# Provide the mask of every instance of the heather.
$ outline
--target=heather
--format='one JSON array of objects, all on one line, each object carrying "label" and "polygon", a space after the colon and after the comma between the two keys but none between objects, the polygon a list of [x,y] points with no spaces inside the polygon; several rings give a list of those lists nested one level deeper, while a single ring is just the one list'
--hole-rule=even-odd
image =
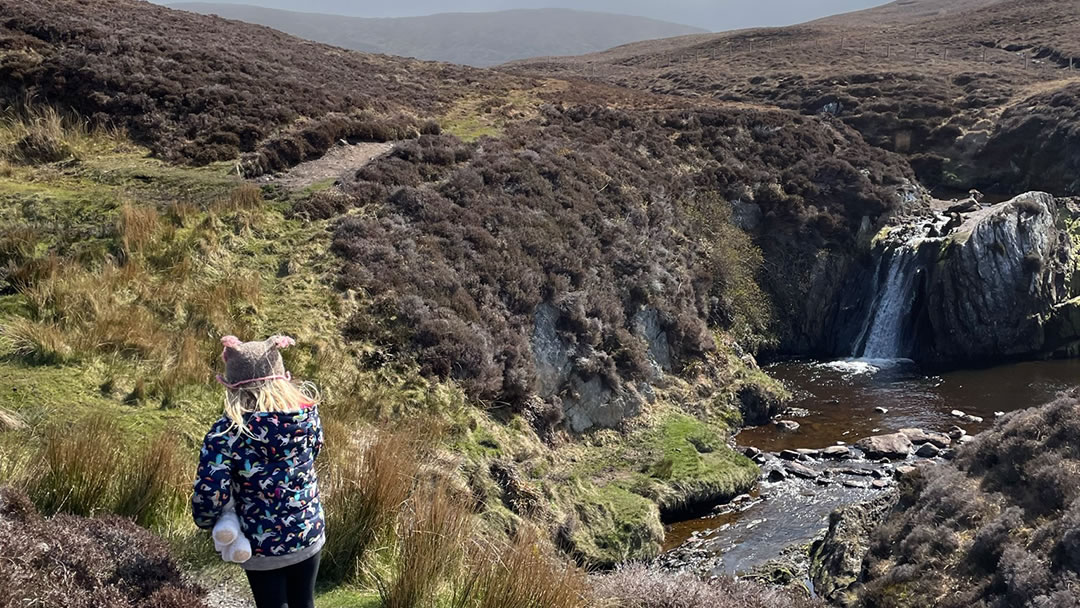
[{"label": "heather", "polygon": [[[790,109],[808,115],[830,115],[859,131],[871,145],[906,155],[927,187],[966,191],[969,187],[1012,195],[1033,187],[1060,195],[1076,194],[1077,188],[1069,162],[1047,156],[1051,169],[1034,184],[1025,178],[1035,166],[1025,156],[1043,149],[1048,135],[1063,143],[1076,125],[1072,116],[1051,100],[1055,94],[1067,96],[1075,71],[1069,72],[1070,60],[1080,69],[1080,49],[1075,2],[1054,0],[1039,3],[1008,1],[943,9],[939,3],[893,3],[876,9],[783,28],[761,28],[692,38],[634,43],[581,58],[541,58],[513,63],[514,73],[580,78],[690,99],[716,97],[739,104]],[[912,11],[899,19],[890,11]],[[1019,165],[1008,165],[1015,154],[1021,157]],[[1057,142],[1047,151],[1062,149]]]},{"label": "heather", "polygon": [[[344,190],[349,197],[326,200],[306,212],[325,216],[352,205],[363,211],[338,223],[333,249],[345,262],[340,285],[370,294],[371,302],[351,318],[345,333],[413,353],[425,374],[459,381],[472,396],[521,406],[532,393],[551,398],[561,386],[539,388],[531,343],[539,307],[553,307],[558,332],[578,353],[582,378],[598,377],[616,392],[628,381],[648,379],[655,364],[676,372],[715,349],[712,331],[730,332],[749,347],[770,341],[769,294],[759,288],[763,261],[756,245],[733,224],[729,201],[755,202],[762,211],[765,254],[798,241],[805,246],[847,248],[864,216],[875,222],[898,206],[897,189],[907,175],[900,160],[869,148],[841,126],[823,132],[821,122],[780,112],[685,112],[643,116],[611,109],[549,107],[538,122],[511,127],[503,137],[466,144],[446,135],[427,135],[396,148],[390,156],[360,170]],[[659,362],[634,325],[641,311],[656,311],[670,347],[670,361]]]},{"label": "heather", "polygon": [[869,607],[938,606],[967,606],[990,607],[1020,606],[1075,607],[1080,568],[1076,531],[1080,516],[1080,484],[1077,479],[1080,439],[1078,395],[1074,391],[1045,406],[1014,413],[964,447],[951,464],[925,469],[903,488],[899,507],[875,533],[871,550],[864,563],[865,581],[860,593],[862,605]]},{"label": "heather", "polygon": [[788,590],[768,589],[754,582],[720,577],[706,581],[688,573],[668,572],[639,565],[631,565],[619,569],[613,573],[597,577],[595,581],[595,592],[599,598],[605,598],[618,608],[808,608],[826,606],[823,602],[811,599]]},{"label": "heather", "polygon": [[439,114],[465,93],[504,90],[512,80],[461,67],[358,53],[296,39],[272,29],[161,8],[134,0],[6,2],[0,3],[0,102],[7,106],[30,100],[61,105],[97,124],[121,127],[161,158],[198,164],[235,159],[243,152],[262,152],[251,163],[277,170],[276,158],[292,155],[302,160],[322,153],[337,139],[391,139],[404,135],[398,114],[403,111]]},{"label": "heather", "polygon": [[121,608],[192,608],[203,606],[204,591],[186,580],[164,541],[130,521],[119,517],[84,518],[70,515],[43,517],[24,494],[8,486],[0,486],[0,532],[4,539],[4,553],[0,563],[0,583],[5,589],[0,606],[9,607],[33,606],[76,608],[106,606]]}]

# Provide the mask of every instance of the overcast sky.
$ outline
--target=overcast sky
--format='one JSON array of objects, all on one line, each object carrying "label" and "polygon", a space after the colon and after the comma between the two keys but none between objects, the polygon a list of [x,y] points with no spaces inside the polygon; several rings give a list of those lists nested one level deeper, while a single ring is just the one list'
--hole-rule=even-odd
[{"label": "overcast sky", "polygon": [[[413,16],[449,12],[505,10],[516,8],[539,8],[556,7],[629,14],[652,17],[718,31],[748,27],[789,25],[825,16],[885,4],[884,0],[576,0],[442,0],[244,0],[236,3],[307,12],[316,12],[367,17]],[[170,0],[155,0],[167,4]],[[202,0],[223,2],[232,0]]]}]

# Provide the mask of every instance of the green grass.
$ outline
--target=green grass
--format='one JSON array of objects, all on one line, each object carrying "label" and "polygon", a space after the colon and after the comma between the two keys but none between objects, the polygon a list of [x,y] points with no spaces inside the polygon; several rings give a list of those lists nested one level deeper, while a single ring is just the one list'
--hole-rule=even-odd
[{"label": "green grass", "polygon": [[[364,308],[363,293],[346,298],[332,287],[341,263],[329,253],[330,223],[289,219],[289,206],[333,185],[328,180],[294,193],[265,188],[260,197],[236,177],[227,163],[198,168],[169,166],[111,134],[86,134],[72,140],[77,162],[10,166],[0,173],[0,224],[20,229],[0,232],[0,287],[17,282],[22,289],[0,296],[0,409],[15,413],[27,428],[0,434],[0,483],[26,477],[52,426],[97,415],[140,446],[168,430],[184,458],[193,463],[204,432],[221,411],[221,394],[211,379],[224,333],[249,339],[282,332],[296,337],[299,347],[285,352],[287,365],[299,377],[315,380],[324,394],[323,416],[339,447],[364,434],[421,430],[429,439],[417,457],[425,459],[425,474],[444,476],[477,502],[476,528],[485,539],[501,539],[523,529],[538,529],[542,538],[560,538],[583,564],[600,567],[656,555],[662,544],[661,512],[744,492],[756,476],[755,466],[726,447],[727,434],[739,422],[734,393],[745,383],[759,384],[778,394],[784,391],[760,371],[747,367],[721,340],[720,369],[725,374],[708,404],[690,413],[683,405],[698,387],[677,379],[623,431],[600,431],[553,446],[543,442],[523,417],[467,400],[460,387],[423,378],[407,360],[368,370],[361,363],[381,353],[375,344],[343,342],[342,321]],[[221,568],[204,535],[197,532],[186,513],[168,508],[143,520],[171,543],[178,557],[192,570]],[[379,599],[359,576],[359,585],[323,590],[319,606],[377,606]],[[475,136],[497,134],[503,114],[468,115],[479,108],[467,106],[448,127]],[[99,497],[88,495],[86,511],[140,507],[120,489]],[[531,100],[509,95],[504,111],[529,111]],[[511,488],[492,474],[493,466],[515,472]],[[365,565],[380,568],[380,557],[361,556]],[[4,275],[7,267],[19,267],[25,279]]]},{"label": "green grass", "polygon": [[377,592],[343,587],[318,594],[315,601],[316,608],[380,608],[382,603]]}]

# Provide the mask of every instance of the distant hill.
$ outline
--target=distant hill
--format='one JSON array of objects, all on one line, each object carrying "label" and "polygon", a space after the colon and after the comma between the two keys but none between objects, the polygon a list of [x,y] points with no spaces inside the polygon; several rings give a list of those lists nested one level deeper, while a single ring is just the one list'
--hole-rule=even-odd
[{"label": "distant hill", "polygon": [[508,64],[503,70],[521,75],[585,79],[654,93],[770,105],[809,114],[829,114],[859,131],[869,144],[907,155],[924,186],[960,193],[972,188],[1007,196],[1035,188],[1059,195],[1080,195],[1080,166],[1077,92],[1080,88],[1080,14],[1076,0],[901,0],[879,7],[784,28],[759,28],[635,43],[580,57],[540,58]]},{"label": "distant hill", "polygon": [[479,13],[450,13],[419,17],[373,19],[288,11],[238,4],[184,2],[169,4],[171,8],[218,16],[268,26],[299,37],[356,50],[478,66],[490,66],[528,57],[585,54],[632,42],[705,32],[698,28],[641,17],[560,9],[519,10]]}]

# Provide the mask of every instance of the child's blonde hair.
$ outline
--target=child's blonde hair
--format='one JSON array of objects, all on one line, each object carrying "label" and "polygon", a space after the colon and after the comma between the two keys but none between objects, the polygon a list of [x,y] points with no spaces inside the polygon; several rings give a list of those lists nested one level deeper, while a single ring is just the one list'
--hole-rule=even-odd
[{"label": "child's blonde hair", "polygon": [[248,431],[244,416],[254,413],[274,413],[295,412],[318,404],[320,400],[319,390],[309,382],[294,384],[291,376],[286,370],[279,351],[295,345],[295,340],[288,336],[276,335],[262,341],[242,342],[236,337],[230,335],[222,338],[223,350],[221,356],[226,368],[224,375],[217,375],[217,379],[226,389],[224,400],[224,413],[232,423],[230,430],[239,427],[243,433]]},{"label": "child's blonde hair", "polygon": [[226,388],[224,400],[224,412],[234,425],[247,432],[244,416],[255,412],[278,413],[293,412],[316,405],[320,402],[321,396],[316,386],[309,381],[298,385],[288,379],[278,378],[250,387]]}]

